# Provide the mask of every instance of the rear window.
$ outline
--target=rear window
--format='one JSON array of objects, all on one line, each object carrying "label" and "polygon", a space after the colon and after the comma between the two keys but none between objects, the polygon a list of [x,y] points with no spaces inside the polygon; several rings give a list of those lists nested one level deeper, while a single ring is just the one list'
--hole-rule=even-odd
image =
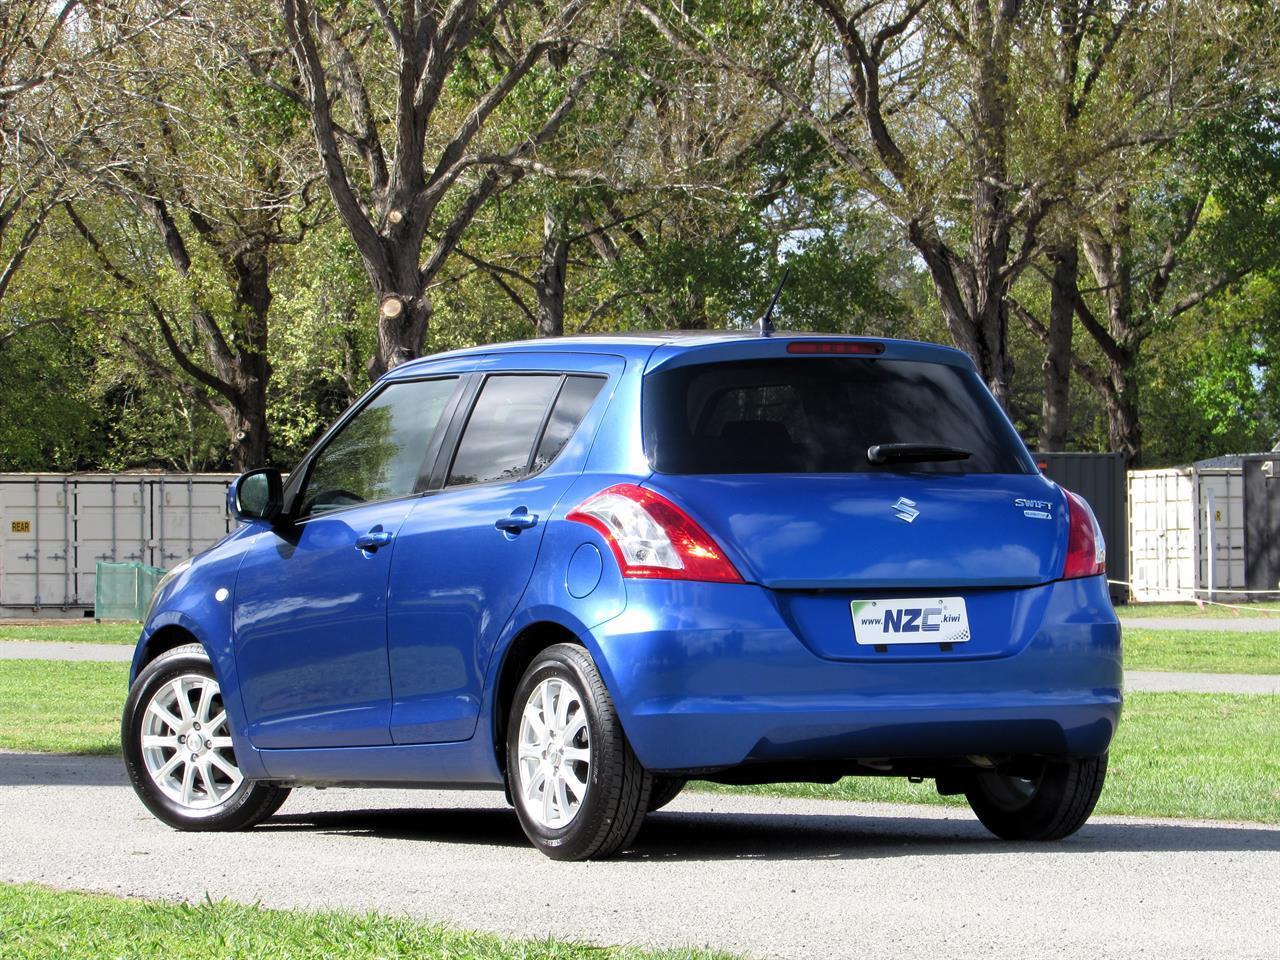
[{"label": "rear window", "polygon": [[[645,449],[655,471],[673,474],[922,472],[1027,474],[1035,471],[1023,445],[975,373],[943,364],[903,360],[806,357],[688,365],[649,375],[644,384],[643,419]],[[972,452],[968,459],[936,462],[873,464],[866,457],[869,446],[890,443],[920,443],[959,447]]]}]

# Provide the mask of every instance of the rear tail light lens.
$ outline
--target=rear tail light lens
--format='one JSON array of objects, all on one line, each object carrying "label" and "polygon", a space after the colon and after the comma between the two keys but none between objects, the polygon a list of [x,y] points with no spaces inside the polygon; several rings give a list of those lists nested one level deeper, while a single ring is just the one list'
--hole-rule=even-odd
[{"label": "rear tail light lens", "polygon": [[1069,510],[1069,533],[1067,554],[1062,575],[1063,579],[1079,578],[1105,573],[1106,567],[1106,555],[1105,542],[1097,520],[1087,502],[1077,494],[1064,490],[1067,497]]},{"label": "rear tail light lens", "polygon": [[682,510],[663,496],[633,484],[620,484],[606,489],[584,501],[567,514],[567,520],[583,523],[597,530],[605,538],[613,552],[624,577],[670,579],[741,583],[743,579],[716,542]]}]

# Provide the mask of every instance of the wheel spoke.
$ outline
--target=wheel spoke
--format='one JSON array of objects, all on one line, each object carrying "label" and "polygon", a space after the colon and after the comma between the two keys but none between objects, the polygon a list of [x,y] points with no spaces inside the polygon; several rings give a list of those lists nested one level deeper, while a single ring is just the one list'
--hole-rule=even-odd
[{"label": "wheel spoke", "polygon": [[[553,792],[549,784],[545,784],[542,794],[542,812],[543,822],[549,825],[553,822],[551,816],[551,807],[553,796]],[[544,774],[543,781],[546,779]]]},{"label": "wheel spoke", "polygon": [[183,762],[183,754],[179,751],[171,757],[160,767],[155,772],[154,777],[157,782],[163,783],[178,765]]},{"label": "wheel spoke", "polygon": [[223,749],[231,749],[233,746],[232,738],[228,736],[206,738],[210,748],[214,750]]},{"label": "wheel spoke", "polygon": [[182,722],[160,703],[158,698],[152,700],[148,707],[148,712],[158,718],[172,730],[176,733],[181,729]]},{"label": "wheel spoke", "polygon": [[541,749],[540,744],[521,742],[518,749],[518,758],[522,760],[527,759],[532,759],[541,760]]},{"label": "wheel spoke", "polygon": [[167,748],[177,750],[180,746],[176,736],[143,735],[142,740],[142,747],[145,749],[156,749]]},{"label": "wheel spoke", "polygon": [[570,747],[565,747],[561,753],[566,764],[573,762],[590,762],[590,752],[588,748]]},{"label": "wheel spoke", "polygon": [[195,714],[195,719],[208,727],[212,725],[209,722],[208,712],[211,706],[213,697],[215,693],[215,685],[211,683],[206,683],[201,686],[200,696]]},{"label": "wheel spoke", "polygon": [[525,791],[526,798],[532,800],[540,787],[544,785],[546,780],[546,769],[540,765],[528,782]]},{"label": "wheel spoke", "polygon": [[571,706],[575,701],[572,692],[563,685],[560,689],[556,705],[556,728],[560,730],[564,729],[568,717],[568,713]]},{"label": "wheel spoke", "polygon": [[216,795],[215,785],[213,779],[210,769],[210,764],[207,758],[199,763],[197,767],[200,778],[202,782],[208,799],[214,799]]},{"label": "wheel spoke", "polygon": [[523,715],[523,719],[528,722],[529,729],[534,741],[540,744],[545,742],[548,736],[548,729],[534,705],[530,702]]},{"label": "wheel spoke", "polygon": [[185,689],[183,676],[172,681],[171,688],[175,691],[178,709],[182,720],[189,721],[193,719],[193,714],[188,697]]},{"label": "wheel spoke", "polygon": [[543,722],[546,728],[552,729],[554,713],[553,706],[553,696],[551,690],[551,681],[546,681],[541,688],[541,706]]},{"label": "wheel spoke", "polygon": [[569,803],[566,791],[566,786],[565,781],[562,775],[558,775],[554,780],[555,798],[559,814],[561,819],[566,819],[569,812]]},{"label": "wheel spoke", "polygon": [[573,794],[575,799],[580,803],[586,792],[586,784],[578,778],[575,772],[569,766],[562,767],[561,774],[565,783]]},{"label": "wheel spoke", "polygon": [[226,722],[227,716],[225,710],[207,722],[207,731],[211,734],[221,728]]},{"label": "wheel spoke", "polygon": [[566,743],[571,742],[576,738],[577,734],[587,727],[587,721],[584,710],[578,709],[568,722],[563,733],[564,739]]},{"label": "wheel spoke", "polygon": [[194,763],[189,760],[185,762],[182,781],[181,790],[181,802],[185,805],[191,805],[193,798],[193,791],[196,768]]},{"label": "wheel spoke", "polygon": [[223,772],[232,782],[229,789],[234,789],[243,779],[243,775],[236,766],[229,762],[220,755],[216,753],[209,753],[208,758],[209,762]]}]

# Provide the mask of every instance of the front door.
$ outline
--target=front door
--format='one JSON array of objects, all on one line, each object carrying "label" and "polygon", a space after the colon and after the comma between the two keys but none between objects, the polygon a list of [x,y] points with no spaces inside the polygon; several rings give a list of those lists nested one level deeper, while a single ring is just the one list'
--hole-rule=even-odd
[{"label": "front door", "polygon": [[398,533],[425,488],[425,477],[437,451],[443,415],[458,388],[457,377],[388,383],[339,425],[301,468],[305,475],[289,509],[293,519],[257,536],[248,548],[237,578],[234,599],[235,652],[250,739],[258,748],[302,748],[388,744],[390,740],[391,689],[387,660],[386,591]]}]

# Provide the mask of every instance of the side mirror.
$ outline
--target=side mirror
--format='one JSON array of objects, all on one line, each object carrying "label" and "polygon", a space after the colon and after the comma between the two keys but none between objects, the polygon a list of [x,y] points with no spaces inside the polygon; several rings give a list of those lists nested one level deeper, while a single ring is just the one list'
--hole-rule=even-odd
[{"label": "side mirror", "polygon": [[273,522],[280,516],[283,504],[283,485],[280,471],[273,468],[264,468],[247,472],[234,480],[228,489],[228,505],[231,515],[239,522],[265,521]]}]

